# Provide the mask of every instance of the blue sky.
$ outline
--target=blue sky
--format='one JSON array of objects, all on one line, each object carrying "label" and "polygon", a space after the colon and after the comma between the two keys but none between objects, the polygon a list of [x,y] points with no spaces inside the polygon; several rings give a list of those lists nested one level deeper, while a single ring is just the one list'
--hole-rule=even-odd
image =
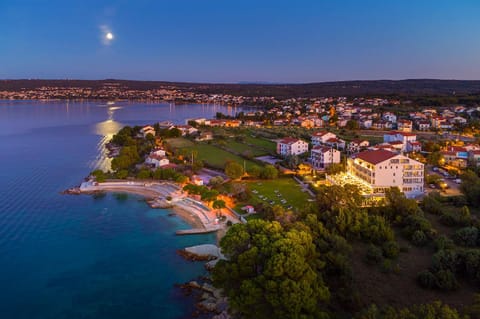
[{"label": "blue sky", "polygon": [[[437,78],[450,79],[480,79],[480,1],[456,0],[275,0],[168,0],[103,1],[85,0],[0,0],[0,78],[67,78],[90,79],[116,78],[154,80],[215,82],[261,81],[270,82],[308,82],[365,79]],[[111,31],[115,38],[107,44],[103,37],[106,31]]]}]

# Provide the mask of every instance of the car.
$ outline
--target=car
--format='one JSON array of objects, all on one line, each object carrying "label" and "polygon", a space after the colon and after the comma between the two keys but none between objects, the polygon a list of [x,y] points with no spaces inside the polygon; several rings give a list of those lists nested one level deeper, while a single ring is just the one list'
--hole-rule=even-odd
[{"label": "car", "polygon": [[429,187],[433,189],[435,189],[435,187],[436,189],[435,184],[429,184]]},{"label": "car", "polygon": [[437,170],[438,172],[438,167],[433,167],[432,170],[436,172]]},{"label": "car", "polygon": [[458,178],[453,181],[457,184],[461,184],[462,180]]}]

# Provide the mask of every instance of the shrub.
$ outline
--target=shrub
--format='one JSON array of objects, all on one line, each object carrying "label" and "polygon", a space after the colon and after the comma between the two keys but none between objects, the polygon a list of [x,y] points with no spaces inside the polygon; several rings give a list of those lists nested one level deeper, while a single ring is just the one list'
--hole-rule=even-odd
[{"label": "shrub", "polygon": [[441,235],[436,239],[434,243],[435,249],[437,251],[441,250],[450,249],[454,248],[454,244],[452,240],[446,236],[445,235]]},{"label": "shrub", "polygon": [[116,173],[116,177],[119,179],[126,179],[128,176],[128,171],[126,170],[120,170]]},{"label": "shrub", "polygon": [[417,277],[417,281],[419,285],[423,288],[430,289],[435,288],[437,280],[435,276],[431,271],[426,270],[419,273],[418,273]]},{"label": "shrub", "polygon": [[384,273],[390,273],[394,269],[394,265],[392,261],[393,260],[388,259],[384,259],[380,267],[380,271]]},{"label": "shrub", "polygon": [[414,232],[411,238],[412,243],[417,246],[424,246],[427,242],[428,239],[424,232],[422,230],[418,230]]},{"label": "shrub", "polygon": [[468,249],[470,250],[465,250],[462,254],[462,260],[465,272],[468,277],[476,280],[480,280],[480,251],[477,249]]},{"label": "shrub", "polygon": [[455,226],[457,223],[457,219],[453,214],[443,212],[439,220],[443,225],[450,226]]},{"label": "shrub", "polygon": [[440,270],[435,274],[436,280],[436,285],[439,289],[443,290],[447,290],[449,291],[458,289],[459,285],[454,273],[452,271],[448,270]]},{"label": "shrub", "polygon": [[382,251],[380,248],[372,244],[367,248],[366,254],[366,258],[368,263],[375,264],[377,264],[382,261],[383,258]]},{"label": "shrub", "polygon": [[475,227],[465,227],[455,232],[454,236],[453,237],[456,243],[459,245],[467,247],[474,247],[477,245],[478,233],[478,229]]},{"label": "shrub", "polygon": [[387,241],[382,245],[383,255],[388,258],[396,258],[398,255],[400,251],[400,248],[397,242],[393,241]]},{"label": "shrub", "polygon": [[456,272],[458,268],[460,261],[458,254],[453,250],[449,249],[445,250],[441,250],[434,254],[432,258],[432,265],[433,269],[437,271],[440,270],[449,270],[453,272]]}]

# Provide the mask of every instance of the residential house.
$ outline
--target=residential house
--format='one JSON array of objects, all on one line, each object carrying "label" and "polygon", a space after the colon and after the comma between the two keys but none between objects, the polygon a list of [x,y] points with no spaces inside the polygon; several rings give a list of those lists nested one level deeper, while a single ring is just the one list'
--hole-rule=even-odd
[{"label": "residential house", "polygon": [[281,140],[277,141],[277,154],[279,154],[283,156],[295,155],[299,155],[304,153],[308,151],[308,143],[302,140],[288,137]]},{"label": "residential house", "polygon": [[152,126],[148,125],[143,127],[140,130],[140,132],[144,138],[149,134],[152,134],[150,135],[155,136],[156,133],[154,128]]},{"label": "residential house", "polygon": [[320,146],[314,146],[311,151],[310,160],[314,169],[325,169],[330,165],[336,163],[340,163],[341,157],[341,152],[337,150],[332,147]]},{"label": "residential house", "polygon": [[412,132],[412,130],[413,124],[411,120],[408,120],[402,119],[398,121],[397,124],[398,131],[407,132]]},{"label": "residential house", "polygon": [[384,143],[398,142],[398,141],[402,142],[402,146],[400,150],[401,151],[407,151],[407,143],[410,142],[416,141],[416,134],[405,132],[391,131],[391,132],[384,134]]},{"label": "residential house", "polygon": [[316,132],[312,134],[311,141],[312,145],[316,146],[319,145],[325,144],[327,141],[328,140],[332,138],[336,138],[336,135],[333,133],[325,131],[320,131],[322,132]]},{"label": "residential house", "polygon": [[370,146],[369,140],[355,139],[348,143],[347,150],[350,153],[357,153],[361,151],[362,150],[364,150]]},{"label": "residential house", "polygon": [[156,168],[162,167],[166,166],[170,164],[169,160],[165,156],[161,156],[153,154],[150,154],[146,159],[145,163],[148,164],[149,164]]}]

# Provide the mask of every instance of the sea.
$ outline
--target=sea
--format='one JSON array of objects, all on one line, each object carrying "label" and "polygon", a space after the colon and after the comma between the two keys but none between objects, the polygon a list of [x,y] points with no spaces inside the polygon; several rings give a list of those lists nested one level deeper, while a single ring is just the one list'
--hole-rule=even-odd
[{"label": "sea", "polygon": [[206,274],[203,263],[186,261],[175,252],[188,246],[215,242],[215,235],[175,236],[175,230],[190,228],[180,217],[169,216],[170,210],[151,209],[141,197],[127,194],[83,195],[62,195],[61,191],[79,184],[88,173],[97,168],[108,169],[110,164],[104,147],[115,132],[125,125],[144,125],[166,120],[181,125],[189,118],[213,118],[217,112],[233,115],[242,109],[218,105],[123,102],[19,101],[0,101],[0,319],[114,318],[118,319],[189,318],[194,310],[194,301],[185,296],[175,284],[190,281]]}]

